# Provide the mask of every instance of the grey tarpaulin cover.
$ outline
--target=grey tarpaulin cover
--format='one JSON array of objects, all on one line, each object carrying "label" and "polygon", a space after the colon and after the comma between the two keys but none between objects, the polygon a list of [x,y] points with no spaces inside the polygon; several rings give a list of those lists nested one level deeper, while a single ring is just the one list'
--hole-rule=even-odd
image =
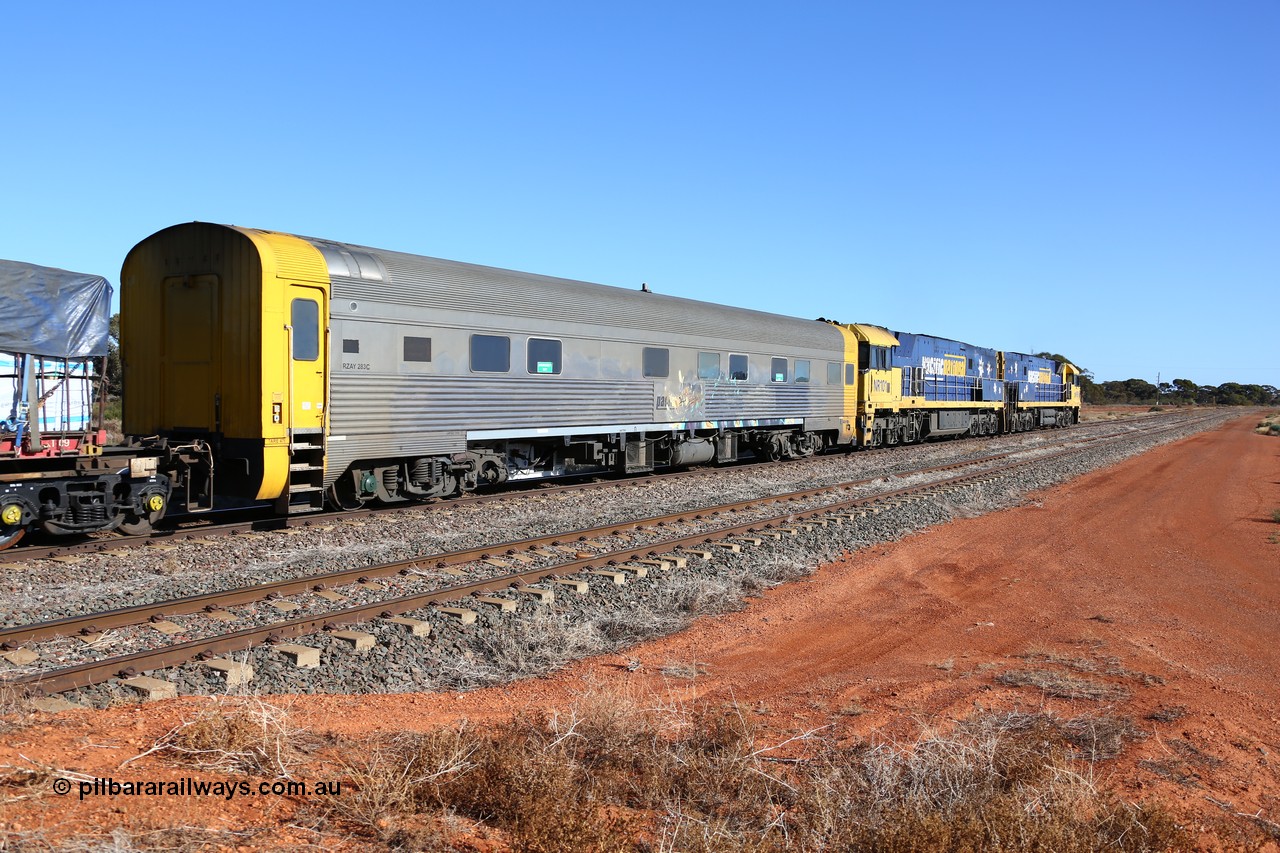
[{"label": "grey tarpaulin cover", "polygon": [[104,277],[0,259],[0,351],[63,358],[71,358],[107,355],[108,337],[112,288]]}]

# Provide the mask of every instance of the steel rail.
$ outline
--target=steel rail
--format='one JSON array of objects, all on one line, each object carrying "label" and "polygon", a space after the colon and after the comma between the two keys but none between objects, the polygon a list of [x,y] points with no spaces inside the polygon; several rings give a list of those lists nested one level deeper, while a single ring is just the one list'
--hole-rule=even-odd
[{"label": "steel rail", "polygon": [[[559,577],[645,559],[720,541],[734,536],[754,533],[880,503],[898,497],[921,495],[934,490],[1002,476],[1018,468],[1077,453],[1080,448],[1071,448],[1029,459],[1011,461],[1002,466],[825,505],[627,549],[623,549],[550,566],[481,579],[477,581],[296,618],[160,648],[79,664],[58,670],[25,675],[8,682],[47,693],[64,692],[119,677],[175,666],[194,659],[241,651],[265,641],[274,642],[379,617],[390,617],[447,601],[455,601],[486,592],[503,590],[551,577]],[[600,528],[625,532],[658,521],[643,520]],[[807,495],[850,488],[854,484],[841,484],[794,494]],[[746,501],[715,508],[716,515],[759,502]],[[422,561],[404,561],[386,565],[389,574],[399,570],[402,564]],[[698,519],[709,509],[679,514]],[[962,467],[965,463],[953,463],[936,469]],[[781,495],[771,502],[799,499]],[[1154,433],[1178,429],[1179,424]],[[1002,459],[1015,454],[998,454]]]}]

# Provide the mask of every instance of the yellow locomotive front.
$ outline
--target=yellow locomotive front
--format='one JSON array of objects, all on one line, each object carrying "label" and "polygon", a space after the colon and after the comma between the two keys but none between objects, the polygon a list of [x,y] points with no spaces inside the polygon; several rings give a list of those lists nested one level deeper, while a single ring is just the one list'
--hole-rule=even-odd
[{"label": "yellow locomotive front", "polygon": [[[154,436],[169,444],[191,469],[186,499],[192,509],[210,508],[213,489],[207,478],[217,475],[217,494],[232,501],[274,501],[281,512],[309,510],[321,506],[327,405],[329,275],[322,254],[309,243],[289,235],[203,223],[190,223],[167,228],[142,241],[128,254],[121,273],[121,352],[126,392],[124,433],[141,438]],[[216,471],[200,462],[205,454],[218,460]]]}]

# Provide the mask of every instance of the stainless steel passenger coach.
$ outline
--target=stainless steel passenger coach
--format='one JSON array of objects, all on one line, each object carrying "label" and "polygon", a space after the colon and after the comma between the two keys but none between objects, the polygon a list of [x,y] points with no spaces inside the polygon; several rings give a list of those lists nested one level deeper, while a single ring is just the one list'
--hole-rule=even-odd
[{"label": "stainless steel passenger coach", "polygon": [[281,512],[319,508],[324,494],[339,505],[450,495],[485,483],[604,470],[631,472],[759,455],[780,459],[854,441],[857,340],[850,328],[667,296],[237,227],[192,222],[166,229],[141,242],[128,256],[121,275],[127,434],[209,443],[217,470],[213,492],[228,498],[275,500]]}]

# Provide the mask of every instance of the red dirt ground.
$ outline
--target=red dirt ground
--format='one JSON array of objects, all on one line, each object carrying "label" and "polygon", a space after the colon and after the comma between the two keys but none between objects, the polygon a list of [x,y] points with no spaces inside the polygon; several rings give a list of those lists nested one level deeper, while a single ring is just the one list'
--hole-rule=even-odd
[{"label": "red dirt ground", "polygon": [[[1017,508],[957,522],[849,556],[801,582],[775,588],[737,613],[702,619],[678,635],[574,665],[550,677],[467,694],[301,697],[289,700],[294,723],[337,737],[425,729],[463,719],[488,720],[527,710],[564,708],[585,692],[602,691],[740,704],[777,739],[825,724],[839,735],[908,738],[985,708],[1124,715],[1150,735],[1128,747],[1122,758],[1099,765],[1099,782],[1129,800],[1155,798],[1207,823],[1236,813],[1280,822],[1280,545],[1271,512],[1280,506],[1280,441],[1253,434],[1254,419],[1241,419],[1039,494]],[[0,733],[0,782],[11,769],[39,765],[120,780],[205,776],[154,755],[120,768],[120,762],[144,751],[174,725],[197,714],[209,700],[185,699],[139,707],[33,716]],[[79,828],[145,828],[178,824],[224,828],[277,827],[269,847],[314,840],[290,825],[302,803],[286,798],[231,801],[57,797],[45,783],[26,792],[0,786],[0,849],[6,832],[57,835]],[[1006,687],[993,677],[1011,669],[1067,672],[1066,661],[1078,661],[1074,676],[1127,689],[1133,698],[1105,703],[1047,698],[1037,687]],[[705,671],[692,680],[663,676],[675,663]]]}]

